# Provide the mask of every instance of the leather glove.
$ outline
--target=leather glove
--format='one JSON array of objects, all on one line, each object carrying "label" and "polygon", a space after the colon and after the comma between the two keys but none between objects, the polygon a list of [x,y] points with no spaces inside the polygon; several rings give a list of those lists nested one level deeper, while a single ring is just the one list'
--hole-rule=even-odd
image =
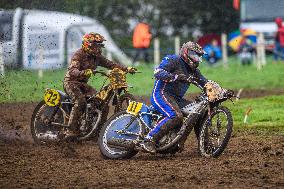
[{"label": "leather glove", "polygon": [[89,78],[93,75],[93,73],[92,69],[88,69],[84,70],[84,71],[83,75]]},{"label": "leather glove", "polygon": [[176,80],[181,81],[186,81],[187,83],[188,79],[188,76],[187,76],[184,74],[178,74]]},{"label": "leather glove", "polygon": [[127,72],[131,74],[133,74],[138,70],[136,68],[132,67],[127,67]]},{"label": "leather glove", "polygon": [[220,98],[221,98],[225,91],[225,89],[224,89],[217,83],[213,81],[209,80],[205,85],[206,92],[208,97],[209,101],[212,102],[219,99]]}]

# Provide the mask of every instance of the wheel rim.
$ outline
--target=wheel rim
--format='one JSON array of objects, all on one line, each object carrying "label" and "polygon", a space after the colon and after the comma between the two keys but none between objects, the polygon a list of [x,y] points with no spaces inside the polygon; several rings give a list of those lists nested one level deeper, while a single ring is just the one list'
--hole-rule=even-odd
[{"label": "wheel rim", "polygon": [[[130,121],[130,120],[133,116],[129,114],[122,114],[110,122],[105,131],[103,137],[103,145],[106,151],[111,154],[115,155],[119,155],[127,153],[129,151],[126,151],[112,147],[108,146],[106,141],[112,138],[121,138],[129,140],[135,140],[139,137],[138,136],[130,135],[118,134],[117,132],[118,130],[122,130]],[[126,131],[138,134],[139,136],[141,133],[141,124],[139,120],[137,118],[130,126]]]},{"label": "wheel rim", "polygon": [[219,110],[211,116],[211,120],[207,120],[206,125],[201,134],[201,148],[204,154],[204,155],[211,156],[221,147],[227,134],[227,127],[229,123],[228,119],[226,112]]},{"label": "wheel rim", "polygon": [[[47,106],[45,103],[38,111],[35,117],[35,120],[33,125],[34,129],[34,133],[37,140],[38,140],[42,143],[46,143],[48,141],[53,141],[58,140],[58,136],[61,129],[58,127],[49,125],[45,122],[47,122],[47,117],[50,117],[54,108],[54,107]],[[61,110],[59,109],[57,113],[55,114],[54,118],[54,122],[64,124],[63,114]]]}]

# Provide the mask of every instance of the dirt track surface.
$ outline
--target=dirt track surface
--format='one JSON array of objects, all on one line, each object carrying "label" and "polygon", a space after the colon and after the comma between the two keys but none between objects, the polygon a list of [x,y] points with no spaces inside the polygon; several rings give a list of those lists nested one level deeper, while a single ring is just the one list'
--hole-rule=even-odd
[{"label": "dirt track surface", "polygon": [[[92,142],[85,142],[80,144],[64,145],[39,146],[32,143],[29,128],[30,120],[35,103],[16,103],[12,104],[0,104],[0,188],[203,188],[207,187],[214,188],[267,188],[284,188],[284,136],[267,136],[247,135],[244,133],[235,133],[230,142],[228,147],[222,155],[217,159],[208,159],[200,157],[197,151],[196,139],[192,135],[187,142],[185,151],[174,156],[164,155],[155,156],[147,154],[140,153],[130,160],[104,160],[101,156],[96,143]],[[271,92],[248,92],[248,97],[258,97],[270,94],[283,94],[283,90]]]},{"label": "dirt track surface", "polygon": [[239,137],[233,137],[225,153],[219,159],[208,159],[200,157],[196,151],[195,141],[193,138],[188,141],[186,150],[182,153],[174,156],[155,156],[141,153],[129,160],[103,160],[96,144],[90,142],[75,145],[73,144],[71,148],[65,145],[59,146],[38,146],[31,144],[10,144],[0,143],[0,188],[77,188],[187,188],[191,187],[196,188],[202,188],[206,187],[215,188],[231,187],[234,188],[258,188],[263,187],[280,188],[284,188],[284,166],[283,162],[284,154],[284,137],[275,137],[237,136]]}]

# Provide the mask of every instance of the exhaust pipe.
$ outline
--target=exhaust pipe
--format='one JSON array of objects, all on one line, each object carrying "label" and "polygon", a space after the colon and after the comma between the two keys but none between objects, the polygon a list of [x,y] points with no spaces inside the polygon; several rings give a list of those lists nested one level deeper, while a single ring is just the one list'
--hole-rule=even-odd
[{"label": "exhaust pipe", "polygon": [[128,140],[121,138],[122,139],[116,138],[112,138],[108,140],[107,141],[107,145],[111,146],[115,148],[118,148],[124,150],[134,150],[134,149],[136,145],[134,141],[132,140]]}]

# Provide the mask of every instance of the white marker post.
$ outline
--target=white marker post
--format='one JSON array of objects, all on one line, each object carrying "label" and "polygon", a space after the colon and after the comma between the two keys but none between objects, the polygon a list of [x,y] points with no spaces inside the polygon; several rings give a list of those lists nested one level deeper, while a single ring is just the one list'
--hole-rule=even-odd
[{"label": "white marker post", "polygon": [[159,65],[160,61],[160,43],[159,38],[155,38],[154,41],[154,63],[155,67]]},{"label": "white marker post", "polygon": [[260,62],[262,66],[266,65],[266,58],[265,49],[265,45],[264,34],[262,33],[259,34],[260,48]]},{"label": "white marker post", "polygon": [[252,108],[250,107],[246,110],[244,119],[243,123],[246,124],[247,122],[248,117],[252,110]]},{"label": "white marker post", "polygon": [[5,75],[4,64],[4,60],[3,55],[4,57],[2,45],[0,43],[0,73],[1,77],[4,77]]},{"label": "white marker post", "polygon": [[236,96],[236,100],[237,102],[240,98],[240,94],[242,93],[243,89],[242,87],[238,92]]},{"label": "white marker post", "polygon": [[223,66],[226,67],[228,66],[228,62],[227,47],[227,36],[224,32],[223,34],[222,32],[221,37],[222,52],[222,56]]},{"label": "white marker post", "polygon": [[175,54],[178,55],[179,54],[180,46],[180,37],[179,36],[175,36],[174,40],[175,42]]},{"label": "white marker post", "polygon": [[257,70],[261,70],[263,65],[263,53],[262,48],[264,47],[262,47],[264,44],[264,39],[262,39],[263,35],[262,33],[258,33],[257,35],[257,39],[256,52],[257,53],[256,58],[256,62]]},{"label": "white marker post", "polygon": [[41,46],[39,49],[39,53],[38,60],[40,68],[39,67],[38,73],[38,77],[41,78],[43,77],[43,72],[42,67],[44,63],[43,61],[44,61],[43,53],[44,53],[43,49]]}]

